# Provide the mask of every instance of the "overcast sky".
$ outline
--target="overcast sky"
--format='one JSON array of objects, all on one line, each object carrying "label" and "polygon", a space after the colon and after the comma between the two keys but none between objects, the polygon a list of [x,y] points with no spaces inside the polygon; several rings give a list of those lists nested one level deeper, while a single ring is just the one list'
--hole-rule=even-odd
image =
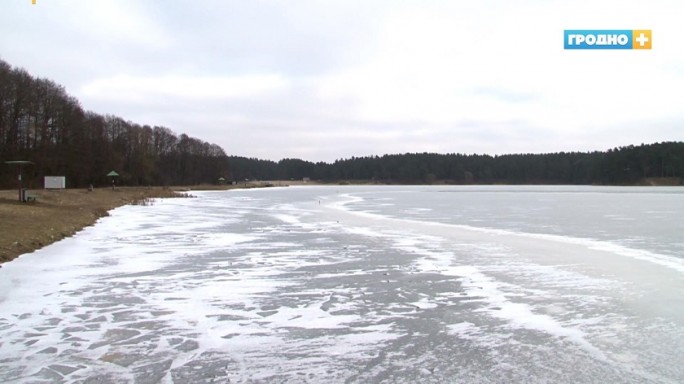
[{"label": "overcast sky", "polygon": [[[228,154],[276,160],[287,157],[321,162],[356,156],[410,152],[483,153],[487,154],[603,150],[617,146],[684,139],[684,1],[673,1],[376,1],[123,0],[36,0],[0,0],[0,59],[65,86],[68,93],[79,99],[85,109],[102,114],[113,114],[140,124],[161,125],[222,146]],[[653,29],[653,50],[563,50],[563,29]]]}]

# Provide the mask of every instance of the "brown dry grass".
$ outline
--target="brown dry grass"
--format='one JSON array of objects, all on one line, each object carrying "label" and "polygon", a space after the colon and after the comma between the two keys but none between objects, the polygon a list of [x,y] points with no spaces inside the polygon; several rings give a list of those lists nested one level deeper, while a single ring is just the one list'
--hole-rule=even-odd
[{"label": "brown dry grass", "polygon": [[94,224],[99,218],[107,215],[109,210],[127,204],[144,204],[157,197],[176,197],[185,196],[170,189],[138,187],[138,188],[96,189],[92,192],[82,189],[56,190],[31,190],[28,194],[37,198],[36,202],[24,203],[18,202],[18,192],[14,190],[0,191],[0,263],[11,260],[22,254],[33,251],[51,243],[72,235],[83,228]]}]

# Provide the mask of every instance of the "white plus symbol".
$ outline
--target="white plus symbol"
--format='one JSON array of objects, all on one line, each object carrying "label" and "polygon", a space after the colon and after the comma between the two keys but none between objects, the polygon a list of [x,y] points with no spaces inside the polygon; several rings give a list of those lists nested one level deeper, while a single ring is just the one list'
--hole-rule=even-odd
[{"label": "white plus symbol", "polygon": [[649,40],[644,34],[643,31],[636,40],[640,45],[640,46],[644,46],[646,42],[650,41]]}]

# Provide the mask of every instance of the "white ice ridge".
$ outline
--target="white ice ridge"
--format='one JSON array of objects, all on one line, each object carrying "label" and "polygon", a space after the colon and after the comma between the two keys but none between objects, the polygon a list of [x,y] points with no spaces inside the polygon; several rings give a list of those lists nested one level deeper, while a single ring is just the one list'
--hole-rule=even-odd
[{"label": "white ice ridge", "polygon": [[472,266],[452,267],[442,273],[458,277],[466,290],[467,295],[482,301],[486,303],[486,307],[478,311],[486,311],[491,316],[507,321],[512,328],[521,328],[543,332],[559,338],[564,338],[576,344],[594,357],[603,361],[609,361],[603,352],[586,340],[584,332],[574,327],[567,327],[549,315],[535,313],[530,305],[511,301],[501,289],[501,284]]},{"label": "white ice ridge", "polygon": [[[501,289],[501,283],[486,275],[478,267],[465,265],[453,266],[454,261],[459,259],[452,252],[443,250],[448,247],[442,238],[425,234],[412,235],[405,231],[370,229],[366,227],[348,226],[344,229],[350,233],[369,237],[384,238],[392,242],[394,248],[422,257],[414,261],[413,271],[420,273],[436,273],[457,278],[463,285],[466,295],[484,304],[484,308],[477,310],[506,321],[510,328],[534,330],[567,340],[577,345],[595,358],[606,362],[610,361],[602,351],[587,340],[583,331],[571,326],[566,326],[549,315],[535,313],[530,305],[510,300]],[[349,211],[345,207],[350,201],[359,202],[361,198],[349,195],[345,201],[330,204],[334,208],[368,218],[396,221],[397,220],[408,224],[425,223],[414,220],[388,218],[384,216],[366,212]],[[480,244],[483,252],[499,252],[496,246]],[[444,224],[442,225],[454,228],[480,231],[480,228]],[[415,304],[420,308],[428,308],[432,305],[425,299]],[[508,231],[500,231],[508,235],[525,235]],[[481,232],[494,233],[500,230],[481,230]],[[594,279],[585,277],[583,283]],[[457,327],[452,331],[458,331]]]},{"label": "white ice ridge", "polygon": [[399,224],[417,224],[470,231],[494,235],[539,239],[564,244],[580,245],[589,249],[608,252],[613,254],[659,265],[684,274],[684,259],[643,250],[626,247],[622,245],[600,240],[550,234],[543,234],[520,232],[502,229],[478,227],[468,225],[444,223],[412,219],[398,218],[365,211],[357,211],[349,208],[348,205],[364,201],[362,197],[351,194],[340,195],[341,200],[326,205],[334,209],[358,216],[380,220],[393,221]]},{"label": "white ice ridge", "polygon": [[457,259],[453,253],[446,251],[439,251],[434,248],[444,248],[439,245],[440,240],[432,236],[422,236],[404,237],[395,240],[395,248],[425,256],[415,261],[415,265],[418,272],[431,272],[443,275],[456,277],[461,282],[467,296],[484,303],[485,307],[478,310],[497,318],[507,321],[511,328],[521,328],[543,332],[559,338],[564,338],[578,345],[596,358],[607,361],[606,356],[597,348],[587,341],[583,332],[577,328],[565,326],[551,316],[535,313],[530,305],[512,301],[507,296],[501,289],[503,284],[488,276],[475,266],[454,266],[453,262]]}]

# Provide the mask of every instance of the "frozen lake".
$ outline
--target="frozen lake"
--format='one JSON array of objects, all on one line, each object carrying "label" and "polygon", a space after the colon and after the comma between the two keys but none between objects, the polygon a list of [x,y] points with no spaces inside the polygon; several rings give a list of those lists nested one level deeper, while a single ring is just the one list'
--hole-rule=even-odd
[{"label": "frozen lake", "polygon": [[684,188],[445,186],[417,187],[373,187],[333,186],[277,188],[194,193],[198,198],[158,200],[153,206],[125,206],[76,235],[0,267],[0,382],[21,383],[262,383],[472,382],[483,383],[682,383],[684,378]]}]

